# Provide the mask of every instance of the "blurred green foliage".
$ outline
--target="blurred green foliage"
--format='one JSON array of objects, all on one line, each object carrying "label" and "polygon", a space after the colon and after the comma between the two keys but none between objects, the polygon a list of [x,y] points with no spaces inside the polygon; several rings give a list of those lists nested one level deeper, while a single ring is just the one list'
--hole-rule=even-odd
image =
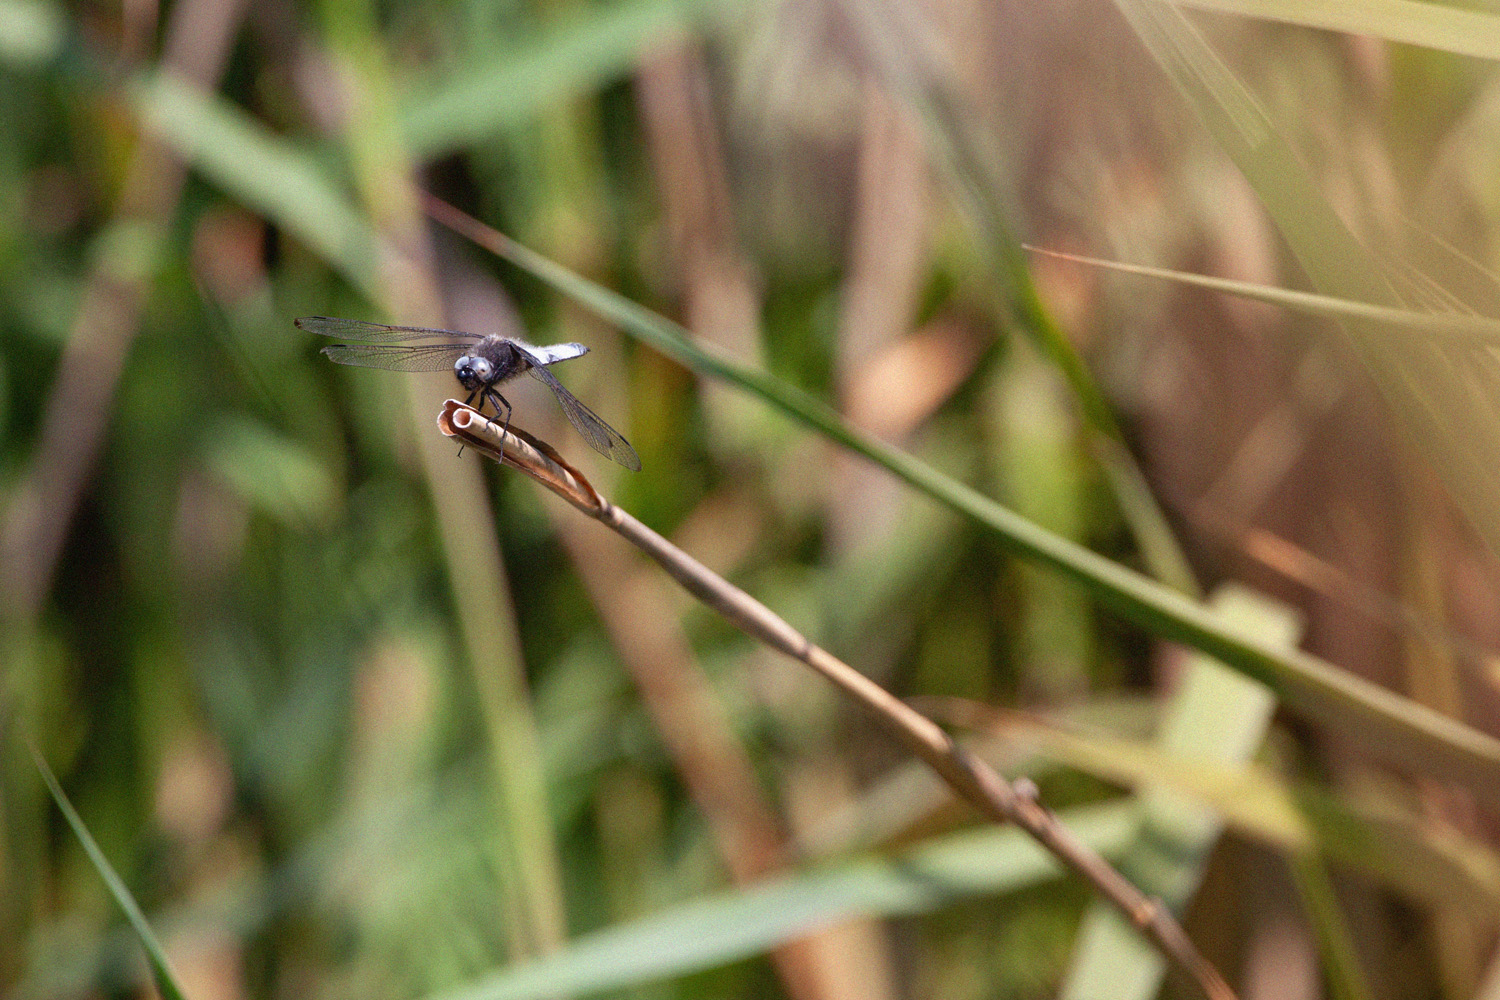
[{"label": "blurred green foliage", "polygon": [[[594,463],[545,394],[516,393],[517,419],[609,484],[611,496],[899,695],[948,699],[954,725],[1005,725],[1002,708],[1117,739],[1145,740],[1171,673],[1147,635],[1101,616],[1078,583],[1007,554],[994,533],[913,491],[759,401],[693,373],[586,314],[533,277],[434,227],[415,247],[404,224],[427,189],[591,280],[681,321],[696,338],[829,403],[959,483],[1123,564],[1193,587],[1169,525],[1117,446],[1120,423],[1209,580],[1245,568],[1197,532],[1192,504],[1211,482],[1181,442],[1202,443],[1204,467],[1227,468],[1229,437],[1170,365],[1239,321],[1216,298],[1166,304],[1038,266],[1035,284],[1008,232],[1182,258],[1272,261],[1283,252],[1252,225],[1236,226],[1204,178],[1221,167],[1110,7],[1104,38],[1092,3],[1018,14],[955,3],[931,35],[953,77],[922,78],[922,40],[877,4],[468,3],[303,6],[0,3],[0,988],[9,997],[133,994],[145,989],[140,954],[79,842],[65,830],[25,749],[34,743],[160,935],[186,996],[1045,996],[1066,978],[1088,898],[1011,831],[969,830],[933,782],[816,682],[662,586],[655,572],[526,481],[430,442],[436,401],[454,392],[448,377],[341,369],[290,321],[301,314],[354,316],[587,341],[592,353],[558,371],[645,459],[633,477]],[[1486,923],[1471,901],[1500,899],[1500,871],[1478,824],[1426,809],[1404,788],[1344,782],[1312,745],[1275,731],[1260,779],[1291,797],[1309,779],[1363,841],[1342,855],[1356,899],[1410,898],[1381,848],[1382,809],[1443,896],[1360,927],[1370,977],[1390,996],[1467,996],[1484,959]],[[1493,260],[1494,195],[1470,168],[1500,142],[1482,114],[1492,85],[1436,52],[1395,62],[1398,80],[1359,125],[1377,158],[1437,187],[1448,167],[1472,186],[1437,199],[1433,217],[1462,219],[1457,248]],[[1256,846],[1208,861],[1210,896],[1190,928],[1220,962],[1251,953],[1266,922],[1299,904],[1278,858],[1310,863],[1333,827],[1228,817]],[[1104,784],[1145,778],[1021,741],[990,748],[1005,767],[1031,775],[1086,840],[1114,857],[1140,850],[1130,804]],[[1223,28],[1246,72],[1325,74],[1331,97],[1301,113],[1331,187],[1356,173],[1319,127],[1357,103],[1369,69],[1328,44],[1278,59],[1279,27]],[[1402,511],[1329,504],[1305,483],[1266,519],[1290,533],[1353,513],[1442,565],[1439,542],[1402,536]],[[1204,383],[1227,372],[1231,405],[1252,397],[1262,316]],[[661,715],[709,698],[705,763]],[[776,848],[750,865],[723,826],[758,811]],[[1269,389],[1313,409],[1304,355]],[[464,620],[464,587],[480,584],[510,619]],[[1422,925],[1417,957],[1380,951],[1381,933]],[[645,670],[673,671],[693,693],[656,703]],[[430,284],[446,319],[390,314]],[[497,527],[490,537],[456,527],[444,504]],[[715,779],[745,778],[741,801],[714,803]],[[800,953],[784,944],[832,920],[840,927]],[[1388,680],[1404,653],[1353,665]],[[1316,619],[1331,656],[1349,623]],[[1340,918],[1314,911],[1315,938],[1338,937]],[[1494,719],[1461,704],[1434,706],[1487,727]],[[1362,260],[1325,248],[1325,263],[1360,272]],[[1078,108],[1036,96],[1077,87]],[[499,582],[458,576],[478,558]]]}]

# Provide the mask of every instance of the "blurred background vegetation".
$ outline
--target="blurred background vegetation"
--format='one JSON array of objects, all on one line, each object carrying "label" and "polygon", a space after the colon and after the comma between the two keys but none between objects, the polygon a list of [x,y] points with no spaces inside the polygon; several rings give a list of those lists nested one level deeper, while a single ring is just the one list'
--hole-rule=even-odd
[{"label": "blurred background vegetation", "polygon": [[426,221],[420,191],[444,198],[584,277],[639,303],[1045,528],[1210,604],[1264,643],[1302,647],[1361,677],[1484,732],[1500,732],[1500,386],[1493,348],[1312,317],[1190,286],[1025,255],[1027,243],[1390,306],[1499,317],[1500,18],[1429,4],[1206,1],[1185,16],[1154,0],[665,2],[79,2],[0,0],[0,762],[0,992],[15,998],[139,995],[151,989],[140,946],[47,793],[26,747],[35,744],[157,930],[187,997],[554,996],[870,998],[1194,995],[1090,898],[1009,831],[987,828],[816,678],[749,643],[594,523],[432,433],[452,377],[352,370],[329,364],[291,319],[321,313],[589,344],[557,374],[637,447],[645,470],[629,475],[590,453],[539,386],[516,386],[516,423],[549,439],[629,510],[1016,775],[1029,775],[1073,829],[1176,908],[1203,950],[1248,997],[1500,997],[1496,799],[1432,776],[1422,755],[1376,763],[1359,724],[1331,708],[1278,712],[1271,694],[1106,609],[1111,593],[1015,556],[1006,537],[915,490],[764,401],[677,364],[537,278]]}]

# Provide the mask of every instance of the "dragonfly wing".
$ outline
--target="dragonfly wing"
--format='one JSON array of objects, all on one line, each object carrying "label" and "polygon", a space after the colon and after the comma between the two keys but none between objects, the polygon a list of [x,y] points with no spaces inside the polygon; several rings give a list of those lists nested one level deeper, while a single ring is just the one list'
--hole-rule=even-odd
[{"label": "dragonfly wing", "polygon": [[512,338],[511,342],[532,358],[533,362],[548,365],[578,357],[588,352],[589,348],[585,345],[578,343],[564,343],[544,346],[532,345]]},{"label": "dragonfly wing", "polygon": [[294,322],[297,327],[324,336],[339,337],[368,342],[395,342],[433,338],[468,338],[476,341],[482,338],[478,335],[461,331],[409,326],[396,326],[351,319],[317,316],[297,318]]},{"label": "dragonfly wing", "polygon": [[321,351],[334,362],[355,366],[407,372],[420,372],[451,371],[455,360],[465,351],[472,347],[471,343],[453,343],[414,345],[377,345],[373,344],[335,345],[324,347]]},{"label": "dragonfly wing", "polygon": [[557,398],[566,416],[574,427],[595,450],[632,471],[641,471],[641,462],[639,456],[625,439],[572,394],[544,366],[535,366],[529,369],[531,375],[548,386]]}]

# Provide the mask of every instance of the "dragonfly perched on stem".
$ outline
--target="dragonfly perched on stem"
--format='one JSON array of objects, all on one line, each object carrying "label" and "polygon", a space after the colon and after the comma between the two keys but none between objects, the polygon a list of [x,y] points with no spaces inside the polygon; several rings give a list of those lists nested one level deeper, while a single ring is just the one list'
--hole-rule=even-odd
[{"label": "dragonfly perched on stem", "polygon": [[495,387],[526,371],[552,391],[571,424],[595,450],[634,472],[642,469],[639,456],[624,438],[565,388],[549,370],[547,366],[585,354],[589,348],[576,342],[537,347],[515,338],[442,329],[382,324],[358,320],[316,316],[295,319],[296,327],[325,336],[365,342],[325,346],[321,351],[336,363],[395,371],[418,372],[441,371],[451,367],[459,383],[470,392],[464,403],[469,404],[478,396],[480,411],[488,401],[508,432],[512,406]]}]

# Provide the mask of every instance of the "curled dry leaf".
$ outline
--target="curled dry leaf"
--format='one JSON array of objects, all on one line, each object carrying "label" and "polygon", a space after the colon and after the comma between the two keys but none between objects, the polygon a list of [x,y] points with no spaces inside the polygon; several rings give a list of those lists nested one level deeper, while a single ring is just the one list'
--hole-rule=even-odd
[{"label": "curled dry leaf", "polygon": [[437,424],[442,433],[484,453],[495,460],[522,471],[591,517],[600,518],[608,513],[610,505],[580,472],[567,463],[551,446],[512,424],[507,428],[484,416],[472,407],[453,399],[448,399],[438,417]]}]

